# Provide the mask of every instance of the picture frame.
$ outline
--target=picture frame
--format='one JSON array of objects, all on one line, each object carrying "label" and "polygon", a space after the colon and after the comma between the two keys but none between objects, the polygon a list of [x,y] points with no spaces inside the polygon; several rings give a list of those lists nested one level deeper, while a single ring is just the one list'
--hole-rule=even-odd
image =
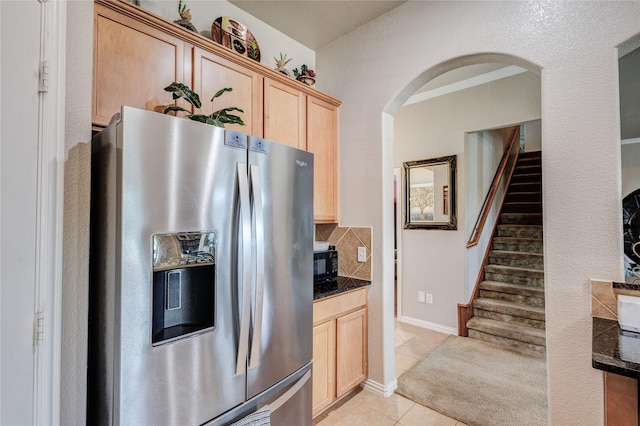
[{"label": "picture frame", "polygon": [[456,193],[456,182],[457,166],[456,155],[407,162],[403,162],[404,180],[404,229],[422,229],[457,230]]}]

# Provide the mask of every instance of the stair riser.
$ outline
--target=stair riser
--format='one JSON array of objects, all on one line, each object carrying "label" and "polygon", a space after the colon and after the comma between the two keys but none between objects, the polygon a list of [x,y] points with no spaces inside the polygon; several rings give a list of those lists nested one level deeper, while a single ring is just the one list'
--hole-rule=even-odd
[{"label": "stair riser", "polygon": [[508,283],[524,285],[528,285],[533,287],[544,288],[544,279],[539,277],[523,276],[500,273],[491,272],[485,271],[485,280],[498,281]]},{"label": "stair riser", "polygon": [[508,192],[541,192],[542,186],[540,182],[535,182],[519,183],[511,182],[508,189]]},{"label": "stair riser", "polygon": [[519,163],[515,167],[513,175],[530,174],[541,174],[542,170],[541,164],[531,161]]},{"label": "stair riser", "polygon": [[530,238],[543,238],[543,233],[541,227],[528,227],[516,228],[502,225],[498,225],[497,230],[497,237],[507,237]]},{"label": "stair riser", "polygon": [[493,255],[489,254],[489,264],[495,265],[510,266],[542,270],[544,265],[543,259],[538,256],[532,257],[534,256],[525,257],[527,256],[519,257],[506,257],[497,255]]},{"label": "stair riser", "polygon": [[508,284],[503,282],[481,281],[479,285],[480,290],[511,294],[544,299],[544,290],[545,289],[531,286]]},{"label": "stair riser", "polygon": [[541,174],[539,173],[529,173],[525,174],[514,174],[509,182],[514,183],[540,183],[541,181]]},{"label": "stair riser", "polygon": [[511,251],[525,253],[530,253],[543,254],[543,247],[542,242],[521,241],[495,241],[492,245],[492,249],[495,250]]},{"label": "stair riser", "polygon": [[512,305],[506,306],[503,304],[499,304],[487,299],[476,299],[473,304],[473,308],[488,311],[534,320],[541,321],[545,320],[544,310],[540,310],[539,308],[533,308],[534,310],[529,310],[523,305]]},{"label": "stair riser", "polygon": [[510,214],[501,214],[500,219],[500,224],[510,224],[533,225],[542,225],[542,216],[540,215],[514,214],[515,213]]},{"label": "stair riser", "polygon": [[479,297],[492,299],[520,303],[528,306],[539,307],[545,307],[545,302],[544,297],[536,297],[507,293],[485,290],[479,290]]},{"label": "stair riser", "polygon": [[545,330],[545,322],[543,321],[535,320],[496,312],[479,309],[474,309],[474,316],[484,318],[486,318],[511,324],[516,324],[526,326],[540,330]]},{"label": "stair riser", "polygon": [[515,170],[519,170],[538,169],[540,172],[542,167],[540,159],[519,159],[516,164],[516,166]]},{"label": "stair riser", "polygon": [[541,203],[542,200],[541,193],[537,192],[512,192],[507,194],[505,199],[505,203],[514,202],[532,202]]},{"label": "stair riser", "polygon": [[517,351],[523,353],[535,356],[544,357],[545,355],[545,347],[540,345],[531,344],[497,336],[474,330],[469,329],[469,337],[484,341],[501,345]]},{"label": "stair riser", "polygon": [[529,202],[508,202],[503,205],[502,213],[542,213],[542,207],[541,203]]}]

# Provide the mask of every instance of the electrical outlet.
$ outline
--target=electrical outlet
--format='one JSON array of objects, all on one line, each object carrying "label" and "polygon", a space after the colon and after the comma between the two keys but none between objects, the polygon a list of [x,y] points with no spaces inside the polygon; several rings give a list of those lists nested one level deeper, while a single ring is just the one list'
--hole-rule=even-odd
[{"label": "electrical outlet", "polygon": [[425,292],[423,291],[418,291],[418,302],[423,303],[425,303]]},{"label": "electrical outlet", "polygon": [[362,263],[366,261],[366,247],[358,247],[357,250],[357,258],[358,262]]},{"label": "electrical outlet", "polygon": [[427,293],[426,296],[426,303],[431,304],[433,303],[433,295],[431,293]]}]

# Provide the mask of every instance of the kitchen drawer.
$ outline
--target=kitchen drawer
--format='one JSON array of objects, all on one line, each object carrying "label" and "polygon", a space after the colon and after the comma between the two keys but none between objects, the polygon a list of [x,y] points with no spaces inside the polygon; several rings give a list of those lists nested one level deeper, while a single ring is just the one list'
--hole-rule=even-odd
[{"label": "kitchen drawer", "polygon": [[363,288],[333,296],[315,302],[313,306],[313,321],[314,325],[359,309],[367,304],[367,288]]}]

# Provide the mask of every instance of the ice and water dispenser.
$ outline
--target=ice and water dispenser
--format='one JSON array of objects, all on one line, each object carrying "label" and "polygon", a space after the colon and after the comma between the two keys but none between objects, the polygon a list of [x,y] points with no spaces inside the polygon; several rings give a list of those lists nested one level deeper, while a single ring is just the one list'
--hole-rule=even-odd
[{"label": "ice and water dispenser", "polygon": [[184,233],[156,234],[152,236],[153,250],[153,277],[152,340],[154,346],[173,341],[214,327],[215,273],[215,234],[211,232],[182,232]]}]

